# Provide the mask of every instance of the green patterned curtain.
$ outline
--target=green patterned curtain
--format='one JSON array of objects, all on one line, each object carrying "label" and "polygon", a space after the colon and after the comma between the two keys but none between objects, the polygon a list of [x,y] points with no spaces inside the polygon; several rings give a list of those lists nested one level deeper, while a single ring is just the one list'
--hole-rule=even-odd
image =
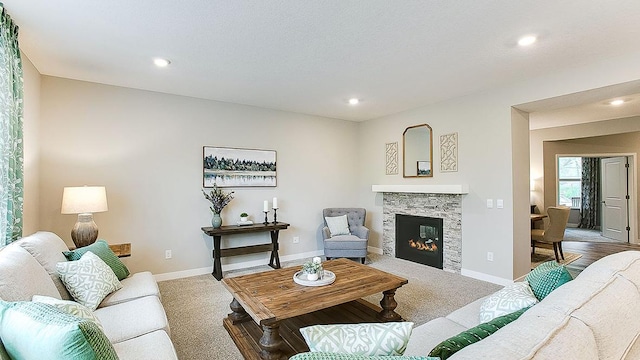
[{"label": "green patterned curtain", "polygon": [[582,177],[581,200],[581,218],[579,228],[595,229],[599,224],[601,195],[600,192],[600,159],[583,157],[582,160]]},{"label": "green patterned curtain", "polygon": [[23,187],[23,75],[20,51],[18,45],[18,26],[14,24],[1,2],[0,5],[1,10],[0,27],[0,246],[7,244],[22,237]]}]

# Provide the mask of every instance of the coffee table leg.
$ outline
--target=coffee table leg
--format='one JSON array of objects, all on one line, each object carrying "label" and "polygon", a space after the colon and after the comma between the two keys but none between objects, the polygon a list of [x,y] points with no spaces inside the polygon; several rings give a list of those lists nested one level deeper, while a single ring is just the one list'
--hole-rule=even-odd
[{"label": "coffee table leg", "polygon": [[377,316],[378,320],[385,322],[396,321],[402,320],[401,316],[394,311],[397,306],[397,302],[396,302],[394,297],[396,289],[392,289],[383,292],[383,297],[380,303],[382,310]]},{"label": "coffee table leg", "polygon": [[281,347],[283,343],[283,341],[279,333],[279,324],[278,322],[270,324],[262,324],[263,334],[259,342],[260,347],[262,350],[260,354],[261,359],[266,360],[280,360],[282,357]]},{"label": "coffee table leg", "polygon": [[240,303],[234,298],[230,304],[230,307],[232,311],[232,313],[228,315],[228,317],[234,325],[245,321],[250,320],[250,317],[246,312]]}]

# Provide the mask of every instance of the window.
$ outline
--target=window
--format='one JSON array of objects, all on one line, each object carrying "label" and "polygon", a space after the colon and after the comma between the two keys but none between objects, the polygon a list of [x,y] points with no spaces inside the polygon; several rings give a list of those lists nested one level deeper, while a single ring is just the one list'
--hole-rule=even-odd
[{"label": "window", "polygon": [[558,204],[572,207],[573,208],[580,208],[582,169],[582,157],[558,157]]}]

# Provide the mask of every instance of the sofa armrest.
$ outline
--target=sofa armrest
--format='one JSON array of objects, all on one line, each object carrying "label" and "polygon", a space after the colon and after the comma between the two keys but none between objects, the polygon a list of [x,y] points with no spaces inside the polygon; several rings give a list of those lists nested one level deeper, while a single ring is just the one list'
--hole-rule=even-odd
[{"label": "sofa armrest", "polygon": [[326,240],[330,238],[331,236],[331,234],[329,228],[326,226],[324,226],[322,230],[323,238],[323,240]]}]

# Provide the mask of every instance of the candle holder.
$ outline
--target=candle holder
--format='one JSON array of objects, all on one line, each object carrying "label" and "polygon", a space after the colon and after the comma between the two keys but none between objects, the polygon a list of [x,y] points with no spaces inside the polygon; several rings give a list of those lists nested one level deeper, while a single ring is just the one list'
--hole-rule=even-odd
[{"label": "candle holder", "polygon": [[268,220],[267,217],[268,211],[263,211],[265,215],[265,218],[263,224],[266,225],[268,224]]},{"label": "candle holder", "polygon": [[273,224],[275,225],[277,222],[277,208],[273,208],[274,214],[274,219]]}]

